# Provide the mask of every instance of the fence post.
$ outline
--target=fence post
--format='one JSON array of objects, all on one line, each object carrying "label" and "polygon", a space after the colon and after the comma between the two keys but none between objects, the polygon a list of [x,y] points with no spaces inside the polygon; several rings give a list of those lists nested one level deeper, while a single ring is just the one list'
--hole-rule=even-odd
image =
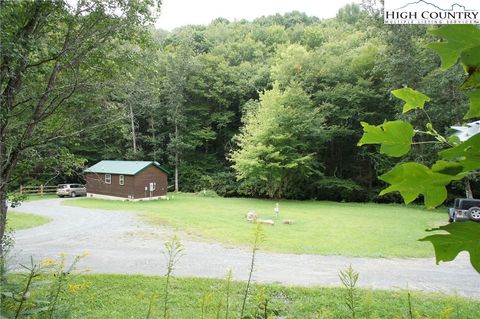
[{"label": "fence post", "polygon": [[43,196],[44,188],[43,184],[41,185],[40,186],[40,195]]},{"label": "fence post", "polygon": [[23,187],[24,186],[20,185],[20,194],[24,193],[23,192]]}]

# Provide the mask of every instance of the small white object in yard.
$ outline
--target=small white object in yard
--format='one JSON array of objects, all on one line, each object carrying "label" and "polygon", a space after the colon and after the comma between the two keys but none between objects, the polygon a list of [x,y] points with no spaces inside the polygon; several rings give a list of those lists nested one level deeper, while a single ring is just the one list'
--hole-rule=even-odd
[{"label": "small white object in yard", "polygon": [[274,209],[275,216],[278,220],[280,210],[279,207],[279,203],[276,203],[276,207]]},{"label": "small white object in yard", "polygon": [[452,135],[456,136],[463,142],[467,140],[471,137],[479,133],[480,133],[480,119],[479,121],[471,122],[472,123],[467,123],[466,126],[452,126],[451,128],[457,131],[457,132]]},{"label": "small white object in yard", "polygon": [[257,220],[257,215],[255,211],[252,211],[248,212],[245,216],[246,220],[251,222]]},{"label": "small white object in yard", "polygon": [[291,225],[295,223],[294,222],[293,220],[283,220],[282,223],[287,225]]},{"label": "small white object in yard", "polygon": [[257,223],[268,225],[274,226],[273,225],[276,223],[273,220],[269,219],[265,220],[259,219],[257,219]]}]

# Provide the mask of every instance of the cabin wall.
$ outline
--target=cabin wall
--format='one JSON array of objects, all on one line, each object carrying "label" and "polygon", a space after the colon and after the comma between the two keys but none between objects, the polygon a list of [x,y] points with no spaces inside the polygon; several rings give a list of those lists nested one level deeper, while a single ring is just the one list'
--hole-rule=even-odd
[{"label": "cabin wall", "polygon": [[87,173],[86,177],[86,181],[87,193],[106,195],[126,198],[133,197],[135,193],[134,189],[135,181],[134,183],[135,178],[131,175],[124,175],[124,185],[119,184],[119,174],[111,174],[111,184],[105,184],[105,174],[101,173]]},{"label": "cabin wall", "polygon": [[[148,167],[140,172],[135,176],[135,198],[139,198],[165,196],[167,193],[167,175],[163,171],[152,165]],[[150,192],[150,183],[157,183],[154,191]],[[145,191],[145,187],[147,187],[147,191]]]}]

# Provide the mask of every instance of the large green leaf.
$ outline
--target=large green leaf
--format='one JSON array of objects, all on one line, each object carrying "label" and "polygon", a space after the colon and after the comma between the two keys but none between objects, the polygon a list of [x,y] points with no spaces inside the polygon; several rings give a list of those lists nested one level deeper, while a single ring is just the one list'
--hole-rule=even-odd
[{"label": "large green leaf", "polygon": [[464,83],[461,88],[465,90],[472,89],[464,93],[470,98],[470,108],[464,119],[480,117],[480,29],[473,25],[450,25],[435,29],[430,32],[441,37],[448,42],[440,42],[430,43],[428,46],[437,52],[442,61],[442,68],[446,69],[454,65],[460,57],[465,70],[468,74],[468,78]]},{"label": "large green leaf", "polygon": [[420,195],[423,195],[426,208],[433,208],[443,203],[447,196],[446,185],[453,180],[461,179],[462,175],[452,175],[444,174],[434,171],[422,164],[411,162],[396,165],[393,169],[378,178],[390,184],[390,186],[382,191],[379,195],[383,195],[392,192],[399,191],[404,200],[405,204],[409,204]]},{"label": "large green leaf", "polygon": [[442,68],[447,69],[452,66],[455,65],[462,53],[463,52],[480,46],[480,29],[473,25],[452,25],[444,26],[440,28],[429,31],[433,34],[443,38],[447,42],[436,42],[428,44],[428,47],[434,50],[440,56],[442,63]]},{"label": "large green leaf", "polygon": [[468,112],[464,117],[464,119],[468,119],[478,117],[480,117],[480,90],[476,90],[466,93],[466,95],[470,97],[470,108]]},{"label": "large green leaf", "polygon": [[480,134],[474,135],[464,142],[456,146],[443,151],[438,154],[445,159],[450,160],[456,160],[463,168],[464,172],[480,169]]},{"label": "large green leaf", "polygon": [[406,102],[403,107],[403,114],[413,109],[418,108],[424,108],[424,103],[430,101],[429,97],[417,91],[410,88],[403,88],[401,89],[393,90],[392,93],[394,96]]},{"label": "large green leaf", "polygon": [[376,126],[363,122],[361,122],[364,132],[364,134],[358,143],[359,146],[367,144],[381,144],[380,153],[395,157],[399,157],[409,152],[414,134],[414,129],[410,123],[402,121],[386,121],[384,124]]},{"label": "large green leaf", "polygon": [[466,222],[461,222],[453,223],[430,230],[428,231],[444,231],[449,234],[438,234],[427,236],[419,241],[430,241],[434,246],[437,264],[441,261],[447,262],[454,260],[461,251],[469,251],[471,263],[478,273],[480,273],[480,224],[470,221]]},{"label": "large green leaf", "polygon": [[478,46],[462,52],[461,57],[461,61],[463,65],[465,70],[468,74],[468,78],[461,87],[463,89],[476,89],[480,87],[480,46]]},{"label": "large green leaf", "polygon": [[457,175],[463,172],[463,166],[457,162],[452,162],[440,160],[439,160],[432,165],[432,171],[438,173],[449,175]]}]

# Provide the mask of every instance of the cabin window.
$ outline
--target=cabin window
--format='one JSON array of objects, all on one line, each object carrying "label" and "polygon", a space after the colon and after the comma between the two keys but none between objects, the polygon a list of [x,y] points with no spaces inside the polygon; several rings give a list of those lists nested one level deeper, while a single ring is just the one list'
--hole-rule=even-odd
[{"label": "cabin window", "polygon": [[111,184],[111,174],[105,174],[105,183],[107,184]]},{"label": "cabin window", "polygon": [[124,185],[125,181],[124,183],[124,175],[119,175],[119,185]]}]

